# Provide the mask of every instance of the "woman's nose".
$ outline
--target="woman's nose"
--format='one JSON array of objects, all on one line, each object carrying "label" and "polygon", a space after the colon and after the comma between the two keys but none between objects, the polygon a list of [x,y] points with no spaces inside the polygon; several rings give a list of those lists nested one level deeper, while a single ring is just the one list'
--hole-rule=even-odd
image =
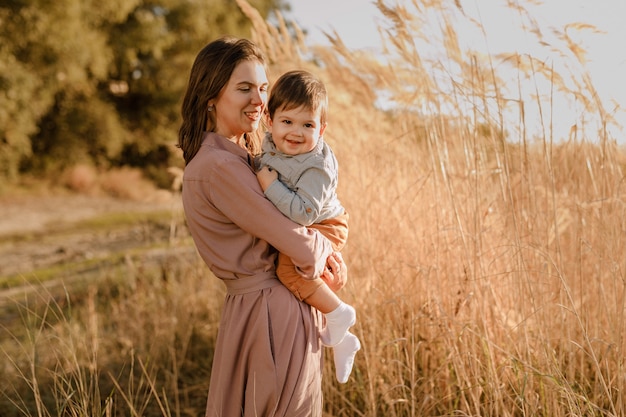
[{"label": "woman's nose", "polygon": [[252,100],[251,100],[253,104],[262,104],[264,103],[265,93],[262,92],[256,89],[252,96]]}]

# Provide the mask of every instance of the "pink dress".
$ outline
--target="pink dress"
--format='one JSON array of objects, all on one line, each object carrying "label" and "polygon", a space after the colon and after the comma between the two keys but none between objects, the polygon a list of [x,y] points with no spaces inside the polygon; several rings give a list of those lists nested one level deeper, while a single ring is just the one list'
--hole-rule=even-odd
[{"label": "pink dress", "polygon": [[182,196],[187,222],[199,253],[214,274],[226,284],[227,292],[218,333],[211,375],[206,412],[207,417],[234,417],[245,416],[272,417],[322,416],[321,378],[322,370],[322,347],[319,340],[321,314],[295,297],[277,280],[275,272],[276,249],[288,255],[305,278],[312,279],[319,276],[332,249],[330,243],[317,232],[298,225],[285,217],[264,196],[251,167],[245,150],[215,133],[207,133],[199,151],[185,169]]}]

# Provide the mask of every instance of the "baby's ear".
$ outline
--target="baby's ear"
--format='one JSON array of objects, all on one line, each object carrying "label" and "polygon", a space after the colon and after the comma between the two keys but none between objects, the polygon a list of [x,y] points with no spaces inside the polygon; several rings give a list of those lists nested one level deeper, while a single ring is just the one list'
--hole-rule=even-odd
[{"label": "baby's ear", "polygon": [[271,117],[270,117],[268,112],[264,113],[265,119],[266,128],[267,127],[269,132],[271,133],[271,129],[273,124]]},{"label": "baby's ear", "polygon": [[320,133],[319,136],[322,136],[323,135],[325,130],[327,126],[327,125],[326,121],[321,127],[320,129]]}]

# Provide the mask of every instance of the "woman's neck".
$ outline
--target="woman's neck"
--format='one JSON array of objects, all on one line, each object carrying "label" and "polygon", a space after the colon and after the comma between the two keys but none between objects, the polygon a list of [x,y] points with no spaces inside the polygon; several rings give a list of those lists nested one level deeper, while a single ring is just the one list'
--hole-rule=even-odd
[{"label": "woman's neck", "polygon": [[213,132],[217,134],[224,137],[230,141],[236,144],[245,149],[246,147],[246,134],[237,135],[233,136],[225,135],[219,131],[215,131]]},{"label": "woman's neck", "polygon": [[227,138],[232,142],[245,149],[246,149],[246,136],[247,135],[243,134],[239,136],[235,136],[229,137]]},{"label": "woman's neck", "polygon": [[236,137],[229,139],[241,147],[245,149],[246,147],[246,136],[244,133],[243,135]]}]

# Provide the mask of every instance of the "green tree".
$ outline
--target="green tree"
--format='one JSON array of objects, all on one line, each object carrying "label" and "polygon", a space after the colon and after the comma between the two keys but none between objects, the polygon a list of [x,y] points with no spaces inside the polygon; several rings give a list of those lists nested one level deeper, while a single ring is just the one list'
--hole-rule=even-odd
[{"label": "green tree", "polygon": [[[47,176],[79,161],[106,168],[117,165],[132,165],[142,167],[158,181],[165,165],[179,163],[180,158],[174,147],[179,123],[179,105],[191,64],[200,47],[221,34],[249,36],[250,24],[233,0],[110,0],[106,2],[90,0],[1,0],[0,8],[0,177],[16,179],[23,171]],[[249,1],[264,17],[272,10],[287,7],[281,0]]]}]

